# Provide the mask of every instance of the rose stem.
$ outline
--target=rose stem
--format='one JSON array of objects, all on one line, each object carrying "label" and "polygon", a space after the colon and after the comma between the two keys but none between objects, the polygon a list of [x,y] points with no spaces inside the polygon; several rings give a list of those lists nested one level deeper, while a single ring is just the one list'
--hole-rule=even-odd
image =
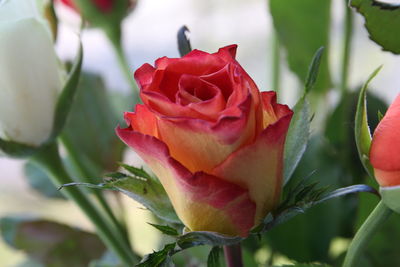
[{"label": "rose stem", "polygon": [[[92,183],[96,182],[91,178],[99,176],[93,170],[93,168],[90,168],[89,164],[80,158],[76,150],[65,136],[61,136],[60,140],[65,148],[72,162],[72,163],[80,174],[82,178],[81,181],[83,182]],[[114,214],[103,195],[98,189],[93,189],[89,191],[95,196],[95,197],[102,208],[111,221],[115,225],[115,229],[120,238],[126,242],[127,246],[131,246],[128,236],[127,231],[128,230],[124,227],[124,223],[119,221]]]},{"label": "rose stem", "polygon": [[238,244],[237,244],[226,246],[223,247],[224,251],[225,259],[227,267],[242,267],[243,265],[242,257],[241,246],[239,242]]},{"label": "rose stem", "polygon": [[347,4],[348,0],[345,0],[345,11],[344,32],[342,58],[342,62],[341,79],[340,88],[343,95],[346,92],[348,84],[348,75],[350,59],[351,43],[352,39],[353,25],[353,14],[351,9]]},{"label": "rose stem", "polygon": [[[79,188],[72,186],[63,189],[62,192],[69,198],[76,202],[76,203],[96,227],[98,235],[104,242],[121,260],[126,266],[132,266],[136,260],[132,251],[125,245],[123,241],[115,237],[108,224],[106,219],[101,214],[96,207]],[[32,158],[33,162],[47,172],[53,183],[57,186],[74,182],[67,173],[62,163],[57,146],[55,143],[49,145],[36,154]]]},{"label": "rose stem", "polygon": [[106,35],[110,41],[114,49],[120,68],[125,76],[125,77],[131,88],[134,95],[135,104],[140,102],[139,95],[139,90],[134,79],[133,72],[125,56],[122,45],[121,36],[121,31],[120,29],[118,30],[114,28],[107,30],[106,28],[105,31]]},{"label": "rose stem", "polygon": [[370,240],[379,228],[384,222],[393,212],[381,201],[378,204],[362,225],[357,232],[350,245],[348,250],[342,267],[354,267],[356,262],[356,261],[360,259],[361,254]]}]

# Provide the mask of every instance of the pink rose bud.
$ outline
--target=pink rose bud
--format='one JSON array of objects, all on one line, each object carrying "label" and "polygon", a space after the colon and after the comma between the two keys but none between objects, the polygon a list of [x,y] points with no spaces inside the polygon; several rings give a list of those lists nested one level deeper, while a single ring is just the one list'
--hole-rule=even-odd
[{"label": "pink rose bud", "polygon": [[235,59],[237,45],[232,45],[220,49],[217,53],[211,54],[197,50],[193,51],[181,58],[170,58],[164,57],[156,60],[155,67],[145,64],[135,72],[135,78],[140,87],[140,94],[144,104],[136,106],[135,112],[125,112],[125,119],[129,128],[116,128],[119,137],[139,154],[161,181],[180,219],[191,231],[211,231],[229,235],[247,236],[250,229],[259,223],[278,203],[281,195],[284,145],[287,131],[293,113],[286,105],[276,104],[276,92],[260,92],[255,83]]},{"label": "pink rose bud", "polygon": [[385,204],[394,210],[400,212],[400,130],[400,95],[398,95],[394,102],[389,107],[385,115],[378,125],[374,133],[370,150],[370,161],[374,169],[375,177],[381,188],[382,197]]},{"label": "pink rose bud", "polygon": [[400,111],[400,94],[390,106],[385,115],[378,125],[374,133],[370,150],[370,161],[374,169],[375,176],[379,184],[383,187],[400,185]]}]

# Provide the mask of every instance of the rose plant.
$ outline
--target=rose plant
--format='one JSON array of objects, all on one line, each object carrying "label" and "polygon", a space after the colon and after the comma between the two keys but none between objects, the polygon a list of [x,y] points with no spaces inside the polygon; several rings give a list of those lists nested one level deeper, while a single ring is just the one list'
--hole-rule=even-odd
[{"label": "rose plant", "polygon": [[179,217],[189,230],[198,231],[212,231],[228,235],[246,236],[251,228],[257,224],[275,207],[279,200],[282,186],[283,152],[286,135],[293,112],[285,105],[277,104],[275,92],[260,92],[255,83],[235,59],[237,45],[232,45],[220,49],[217,53],[210,54],[196,49],[182,58],[160,58],[155,63],[155,67],[145,64],[134,73],[141,91],[140,95],[144,104],[136,106],[135,112],[126,112],[125,117],[128,127],[124,129],[118,127],[116,131],[119,137],[139,154],[161,181]]}]

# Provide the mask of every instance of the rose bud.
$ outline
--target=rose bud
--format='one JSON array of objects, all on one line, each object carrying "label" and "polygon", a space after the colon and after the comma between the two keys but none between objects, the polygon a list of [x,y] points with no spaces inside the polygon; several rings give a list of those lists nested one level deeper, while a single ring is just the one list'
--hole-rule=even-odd
[{"label": "rose bud", "polygon": [[275,207],[280,198],[282,184],[283,152],[286,134],[293,112],[285,105],[277,104],[275,92],[260,92],[254,82],[235,59],[237,45],[232,45],[220,49],[217,53],[211,54],[197,50],[193,51],[181,58],[159,58],[154,67],[146,63],[135,72],[135,78],[140,87],[140,94],[144,104],[136,105],[136,112],[125,112],[125,119],[129,128],[116,128],[118,136],[139,154],[161,181],[179,217],[190,231],[211,231],[223,234],[246,236],[251,228],[262,221],[265,216]]},{"label": "rose bud", "polygon": [[385,115],[379,123],[376,129],[375,129],[370,150],[370,162],[374,169],[375,177],[380,186],[383,200],[389,207],[399,212],[400,212],[400,130],[400,95],[398,95],[394,102],[389,107]]},{"label": "rose bud", "polygon": [[0,2],[0,122],[0,138],[35,146],[39,145],[49,137],[53,127],[53,121],[57,99],[62,88],[62,84],[58,60],[54,48],[50,30],[44,19],[39,17],[40,9],[36,5],[36,1],[15,0]]},{"label": "rose bud", "polygon": [[58,0],[58,2],[74,10],[79,13],[95,27],[100,27],[104,29],[112,31],[111,27],[115,27],[119,28],[121,22],[126,15],[136,7],[137,0],[74,0]]}]

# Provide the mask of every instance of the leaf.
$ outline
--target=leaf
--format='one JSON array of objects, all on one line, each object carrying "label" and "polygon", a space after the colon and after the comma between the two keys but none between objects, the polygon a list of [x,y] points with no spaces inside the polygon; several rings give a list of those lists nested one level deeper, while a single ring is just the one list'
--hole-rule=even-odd
[{"label": "leaf", "polygon": [[108,179],[102,184],[78,183],[65,184],[61,187],[72,186],[85,186],[90,188],[99,189],[117,190],[140,203],[161,219],[171,223],[181,224],[181,222],[177,216],[167,195],[163,187],[157,180],[138,178],[122,174],[122,173],[111,174],[112,178]]},{"label": "leaf", "polygon": [[54,120],[52,133],[46,143],[51,143],[56,139],[63,129],[66,123],[68,117],[70,113],[78,87],[78,83],[80,76],[82,64],[83,52],[82,44],[80,43],[78,54],[69,74],[68,78],[62,91],[58,99],[56,107]]},{"label": "leaf", "polygon": [[141,177],[147,179],[154,179],[142,168],[140,168],[140,169],[133,166],[128,165],[123,163],[120,163],[119,165],[132,174],[136,176]]},{"label": "leaf", "polygon": [[374,177],[373,173],[373,169],[369,161],[369,151],[371,143],[371,136],[368,124],[367,112],[366,99],[366,91],[369,84],[372,79],[377,75],[381,68],[380,66],[372,73],[360,91],[356,110],[355,121],[355,136],[356,144],[359,156],[360,159],[363,165],[370,177]]},{"label": "leaf", "polygon": [[213,232],[201,231],[193,231],[177,237],[177,243],[180,248],[185,249],[195,246],[205,245],[216,246],[220,246],[236,244],[244,239],[240,237],[235,237],[227,236]]},{"label": "leaf", "polygon": [[378,197],[380,197],[380,195],[378,191],[369,185],[360,184],[358,185],[354,185],[338,189],[328,193],[322,196],[319,200],[314,203],[318,204],[331,199],[343,196],[349,194],[359,193],[362,192],[366,192],[374,194]]},{"label": "leaf", "polygon": [[179,234],[176,229],[173,228],[169,226],[165,225],[160,225],[149,223],[147,223],[162,232],[164,234],[172,236],[178,236]]},{"label": "leaf", "polygon": [[310,133],[310,111],[309,104],[305,96],[302,96],[293,109],[294,113],[289,128],[286,139],[284,151],[284,159],[283,184],[285,185],[290,179],[293,173],[301,159],[305,151],[307,146]]},{"label": "leaf", "polygon": [[[269,6],[273,21],[274,27],[282,44],[285,48],[287,52],[287,56],[290,69],[297,75],[299,79],[305,82],[306,80],[309,62],[316,50],[322,46],[326,48],[326,53],[328,56],[330,20],[330,12],[331,0],[304,0],[300,1],[282,0],[269,0]],[[325,57],[321,62],[320,76],[315,86],[316,92],[325,92],[329,89],[331,82],[329,71],[328,57]]]},{"label": "leaf", "polygon": [[79,151],[79,153],[70,153],[74,156],[69,155],[71,160],[79,165],[83,165],[90,170],[90,173],[78,173],[79,178],[87,178],[83,181],[94,183],[101,183],[100,179],[89,179],[95,177],[99,177],[107,170],[113,170],[117,167],[116,162],[121,160],[124,145],[116,136],[114,130],[118,120],[112,105],[109,100],[109,96],[102,80],[99,76],[87,73],[82,73],[75,101],[74,101],[69,119],[62,134],[62,140],[67,152],[72,151]]},{"label": "leaf", "polygon": [[219,267],[221,266],[219,256],[221,250],[220,247],[216,246],[214,246],[211,250],[208,257],[207,262],[207,267]]},{"label": "leaf", "polygon": [[317,80],[318,75],[322,57],[324,49],[324,47],[320,47],[315,54],[310,65],[305,84],[305,92],[306,94],[312,89],[315,84]]},{"label": "leaf", "polygon": [[365,20],[365,26],[368,31],[370,39],[372,40],[381,46],[383,50],[393,52],[391,53],[400,54],[400,5],[392,5],[387,3],[379,2],[375,0],[351,0],[350,5],[355,8],[358,12],[364,16]]},{"label": "leaf", "polygon": [[65,199],[65,197],[59,192],[50,179],[46,173],[40,168],[36,165],[30,161],[27,161],[24,166],[24,170],[25,176],[29,185],[35,190],[44,196],[51,198]]},{"label": "leaf", "polygon": [[61,224],[41,219],[34,219],[19,217],[5,217],[0,219],[0,224],[1,234],[6,243],[14,248],[24,251],[30,257],[36,261],[47,266],[58,266],[62,267],[75,266],[86,266],[91,260],[99,258],[103,254],[106,249],[101,241],[96,235]]},{"label": "leaf", "polygon": [[[329,153],[330,148],[323,138],[319,135],[312,137],[302,160],[294,174],[294,178],[284,187],[283,201],[279,209],[263,224],[264,228],[253,229],[253,233],[267,231],[265,244],[277,253],[282,254],[289,258],[300,262],[319,261],[330,261],[329,249],[333,239],[348,233],[352,228],[347,225],[353,220],[357,203],[355,198],[344,197],[338,198],[318,204],[318,200],[328,193],[328,188],[340,188],[349,179],[338,164],[334,161]],[[314,233],[318,228],[318,234]],[[300,181],[306,178],[304,182]]]},{"label": "leaf", "polygon": [[173,252],[176,245],[175,243],[169,243],[171,244],[166,244],[162,250],[146,255],[139,264],[135,265],[138,267],[162,267],[166,266],[170,263],[171,259],[170,257],[172,252]]},{"label": "leaf", "polygon": [[178,45],[178,49],[181,57],[182,57],[192,51],[191,45],[190,43],[189,34],[190,32],[188,28],[184,24],[179,30],[177,34]]}]

